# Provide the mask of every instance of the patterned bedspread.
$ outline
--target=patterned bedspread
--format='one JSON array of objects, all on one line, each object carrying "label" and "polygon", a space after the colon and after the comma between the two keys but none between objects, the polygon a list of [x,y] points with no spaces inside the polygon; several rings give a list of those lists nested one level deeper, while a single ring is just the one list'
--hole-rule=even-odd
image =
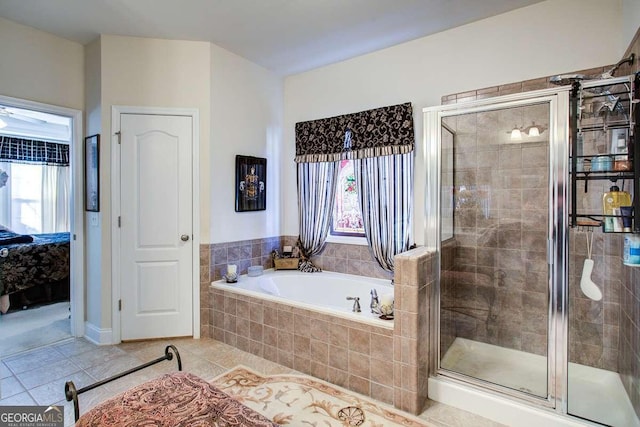
[{"label": "patterned bedspread", "polygon": [[0,244],[0,295],[10,294],[36,286],[64,279],[70,275],[70,233],[54,233],[50,234],[39,234],[33,235],[33,243],[20,243],[4,245]]},{"label": "patterned bedspread", "polygon": [[140,426],[203,427],[207,426],[216,427],[239,426],[274,427],[278,426],[260,414],[249,408],[202,379],[187,372],[175,372],[144,383],[98,405],[80,417],[75,427],[101,426],[106,427],[129,427]]}]

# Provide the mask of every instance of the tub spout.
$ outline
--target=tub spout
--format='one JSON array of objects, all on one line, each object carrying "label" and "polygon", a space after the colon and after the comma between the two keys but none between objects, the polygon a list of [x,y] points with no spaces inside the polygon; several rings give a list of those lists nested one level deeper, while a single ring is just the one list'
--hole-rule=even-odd
[{"label": "tub spout", "polygon": [[348,297],[345,299],[349,300],[353,300],[354,302],[354,304],[352,310],[354,312],[361,312],[361,309],[359,301],[359,297]]},{"label": "tub spout", "polygon": [[371,296],[371,300],[370,305],[371,313],[379,313],[379,301],[376,289],[374,287],[370,292]]}]

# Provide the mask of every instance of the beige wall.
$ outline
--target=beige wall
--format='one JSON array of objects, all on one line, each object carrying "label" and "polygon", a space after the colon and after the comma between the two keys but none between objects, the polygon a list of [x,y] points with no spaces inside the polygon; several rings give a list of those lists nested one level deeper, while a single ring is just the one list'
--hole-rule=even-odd
[{"label": "beige wall", "polygon": [[[92,225],[92,217],[100,218],[100,213],[92,212],[84,212],[85,252],[85,309],[86,314],[85,319],[90,325],[100,325],[102,314],[102,297],[101,282],[102,266],[101,261],[103,250],[101,243],[101,230],[98,226]],[[102,134],[101,101],[101,44],[99,38],[85,47],[85,67],[84,71],[85,79],[85,135]]]},{"label": "beige wall", "polygon": [[[207,42],[177,41],[102,35],[99,41],[86,47],[86,54],[93,64],[86,71],[100,77],[91,76],[92,85],[87,97],[87,109],[92,97],[98,92],[100,101],[92,110],[100,109],[102,133],[101,158],[101,189],[100,236],[88,232],[93,240],[87,244],[100,258],[100,265],[88,264],[88,277],[100,277],[100,282],[89,283],[88,300],[101,302],[99,320],[89,315],[99,329],[107,329],[111,327],[111,200],[111,109],[112,105],[188,108],[198,108],[200,116],[200,139],[199,152],[200,244],[267,237],[280,234],[278,178],[281,140],[282,80],[266,70],[234,54]],[[251,213],[235,213],[235,154],[252,155],[268,158],[267,194],[268,202],[266,211]],[[98,44],[99,56],[92,54]]]},{"label": "beige wall", "polygon": [[84,56],[82,44],[63,39],[41,31],[0,18],[0,95],[2,95],[81,110],[84,104],[84,72],[83,68]]},{"label": "beige wall", "polygon": [[[88,320],[98,329],[107,330],[111,328],[112,279],[111,272],[111,143],[111,109],[112,105],[172,108],[197,108],[200,113],[200,152],[207,153],[209,145],[210,101],[209,95],[210,73],[209,42],[199,42],[150,39],[102,35],[99,41],[99,55],[94,54],[95,43],[86,47],[87,60],[93,63],[86,68],[88,72],[100,74],[99,78],[91,76],[93,84],[87,100],[87,106],[93,110],[100,109],[102,134],[101,141],[100,171],[101,193],[99,220],[100,232],[89,232],[87,238],[87,247],[99,257],[100,263],[87,262],[87,277],[99,280],[88,283],[87,296],[89,307],[94,309],[95,302],[100,301],[99,320],[94,313],[88,313]],[[201,199],[208,199],[208,162],[200,160]],[[203,204],[200,214],[202,235],[208,238],[208,204]],[[99,92],[99,103],[90,100]]]},{"label": "beige wall", "polygon": [[[299,121],[326,117],[410,101],[413,105],[417,146],[416,165],[414,239],[419,244],[424,242],[423,220],[424,216],[425,166],[422,147],[422,108],[439,104],[441,95],[525,80],[618,62],[626,46],[621,41],[622,1],[580,0],[550,0],[534,5],[332,65],[285,78],[282,194],[295,194],[296,182],[294,162],[294,124]],[[297,199],[293,197],[283,199],[283,235],[297,235]]]},{"label": "beige wall", "polygon": [[[211,48],[211,149],[209,155],[209,166],[212,172],[210,200],[201,200],[203,207],[207,201],[210,207],[210,231],[203,242],[217,243],[262,238],[280,235],[280,225],[281,211],[280,182],[282,134],[283,80],[265,69],[212,43]],[[267,158],[266,211],[235,213],[235,159],[236,155],[254,156]]]},{"label": "beige wall", "polygon": [[[623,29],[622,39],[622,43],[625,47],[631,43],[635,35],[638,30],[638,26],[640,22],[640,0],[622,0],[623,16],[622,31]],[[637,57],[635,61],[639,61]]]}]

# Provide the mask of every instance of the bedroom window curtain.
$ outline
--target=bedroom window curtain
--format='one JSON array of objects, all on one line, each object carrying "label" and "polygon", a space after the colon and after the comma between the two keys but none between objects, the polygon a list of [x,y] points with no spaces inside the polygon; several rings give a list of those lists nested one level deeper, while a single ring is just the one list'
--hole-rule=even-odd
[{"label": "bedroom window curtain", "polygon": [[38,140],[34,140],[5,136],[0,136],[0,161],[6,162],[19,163],[41,164],[63,166],[69,166],[69,145],[65,144]]},{"label": "bedroom window curtain", "polygon": [[68,232],[70,229],[70,214],[69,210],[70,200],[70,185],[69,168],[65,166],[42,166],[41,215],[41,229],[42,233],[47,233]]},{"label": "bedroom window curtain", "polygon": [[[413,154],[415,142],[411,103],[405,103],[329,118],[296,123],[296,161],[298,165],[298,195],[300,230],[300,239],[304,251],[320,252],[328,233],[334,204],[339,160],[352,159],[357,170],[356,176],[367,240],[377,261],[385,270],[393,271],[393,256],[409,249],[413,172]],[[325,206],[319,206],[317,200],[325,200]]]},{"label": "bedroom window curtain", "polygon": [[0,159],[0,226],[4,225],[10,229],[11,205],[10,201],[11,199],[11,195],[9,181],[9,172],[10,164],[5,162]]}]

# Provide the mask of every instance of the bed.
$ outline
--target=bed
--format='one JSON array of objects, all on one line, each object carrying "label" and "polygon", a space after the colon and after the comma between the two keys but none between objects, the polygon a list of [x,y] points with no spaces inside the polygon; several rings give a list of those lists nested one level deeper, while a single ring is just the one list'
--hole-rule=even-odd
[{"label": "bed", "polygon": [[42,299],[51,299],[56,296],[62,295],[68,298],[70,266],[70,233],[61,233],[22,235],[6,230],[0,230],[0,298],[4,299],[0,311],[7,312],[8,295],[20,295],[23,304],[26,294],[42,296]]},{"label": "bed", "polygon": [[[236,400],[206,381],[192,374],[181,371],[182,367],[179,353],[175,346],[171,345],[166,347],[164,356],[114,376],[78,390],[72,381],[65,383],[65,396],[67,401],[73,401],[76,427],[88,427],[92,426],[111,427],[139,426],[204,427],[252,426],[257,427],[279,427],[275,423]],[[173,360],[175,355],[178,365],[178,372],[166,374],[132,388],[94,407],[80,417],[79,412],[78,395],[165,360]]]}]

